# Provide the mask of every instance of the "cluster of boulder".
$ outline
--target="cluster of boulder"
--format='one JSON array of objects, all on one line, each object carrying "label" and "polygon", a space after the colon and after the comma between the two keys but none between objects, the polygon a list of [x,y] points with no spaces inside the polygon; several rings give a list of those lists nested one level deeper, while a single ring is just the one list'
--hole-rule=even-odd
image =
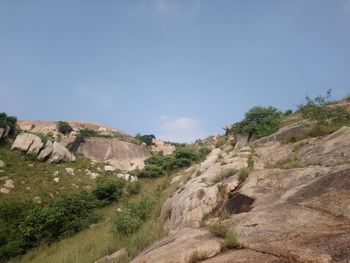
[{"label": "cluster of boulder", "polygon": [[33,134],[29,133],[21,133],[17,135],[17,136],[11,147],[12,150],[16,150],[27,154],[31,154],[36,156],[38,160],[45,161],[47,160],[50,163],[57,163],[67,161],[65,162],[75,161],[75,156],[65,147],[58,142],[57,141],[53,142],[49,140],[44,144],[41,139],[41,138]]}]

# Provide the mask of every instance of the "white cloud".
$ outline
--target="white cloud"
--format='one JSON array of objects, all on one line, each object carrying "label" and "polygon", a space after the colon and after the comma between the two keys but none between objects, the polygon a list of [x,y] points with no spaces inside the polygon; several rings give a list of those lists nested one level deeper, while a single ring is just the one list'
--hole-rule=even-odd
[{"label": "white cloud", "polygon": [[180,117],[174,118],[167,116],[163,116],[159,118],[158,125],[159,134],[156,136],[164,140],[176,142],[193,142],[197,139],[206,137],[206,132],[202,128],[199,121],[195,119],[187,117]]},{"label": "white cloud", "polygon": [[115,107],[115,101],[113,97],[107,94],[105,94],[99,89],[95,90],[89,89],[85,87],[79,86],[78,86],[73,89],[75,90],[82,96],[91,101],[92,101],[100,106],[104,107],[108,109],[114,109]]}]

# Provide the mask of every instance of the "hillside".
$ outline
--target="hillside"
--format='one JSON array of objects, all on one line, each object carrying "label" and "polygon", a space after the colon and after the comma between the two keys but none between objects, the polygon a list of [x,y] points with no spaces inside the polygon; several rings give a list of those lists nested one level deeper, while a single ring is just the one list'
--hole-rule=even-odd
[{"label": "hillside", "polygon": [[[190,145],[179,145],[166,155],[154,149],[166,145],[155,140],[152,147],[94,133],[80,141],[75,153],[76,160],[72,162],[51,163],[37,160],[35,156],[21,153],[10,149],[13,138],[0,144],[0,158],[3,162],[2,173],[3,188],[9,191],[1,195],[0,217],[2,224],[1,232],[3,244],[0,250],[2,257],[10,262],[133,262],[137,263],[170,262],[182,263],[207,262],[350,262],[350,119],[348,99],[338,102],[320,102],[310,99],[294,113],[281,113],[273,107],[253,107],[241,122],[226,127],[226,134],[213,136]],[[79,129],[62,138],[60,143],[71,137],[79,138]],[[17,202],[25,200],[35,204],[21,209]],[[138,161],[138,167],[128,161],[120,162],[127,157]],[[22,239],[26,241],[20,245],[26,250],[13,250]],[[52,232],[56,225],[61,225],[65,231]],[[59,213],[65,214],[70,220],[66,220]],[[126,169],[117,169],[122,163]],[[32,218],[33,212],[40,220]],[[139,159],[139,153],[147,155]],[[118,164],[110,161],[119,160]],[[82,212],[78,207],[85,207]]]}]

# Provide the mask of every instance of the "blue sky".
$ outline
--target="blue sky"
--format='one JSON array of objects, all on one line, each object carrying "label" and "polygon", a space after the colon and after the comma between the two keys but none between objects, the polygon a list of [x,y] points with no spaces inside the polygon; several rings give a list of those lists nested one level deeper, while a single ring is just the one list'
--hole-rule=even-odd
[{"label": "blue sky", "polygon": [[350,0],[151,0],[147,1],[77,0],[0,0],[0,110],[21,119],[60,120],[76,119],[98,122],[133,133],[152,133],[162,138],[177,141],[188,141],[217,132],[222,132],[225,125],[240,120],[248,109],[255,105],[273,105],[283,110],[294,107],[304,99],[305,95],[316,96],[331,88],[335,99],[350,94]]}]

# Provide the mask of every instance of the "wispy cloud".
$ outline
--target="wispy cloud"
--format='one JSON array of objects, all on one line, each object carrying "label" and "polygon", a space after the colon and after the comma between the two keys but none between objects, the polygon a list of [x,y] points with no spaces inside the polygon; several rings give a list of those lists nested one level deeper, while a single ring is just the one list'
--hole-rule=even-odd
[{"label": "wispy cloud", "polygon": [[158,123],[158,128],[159,132],[157,137],[161,138],[161,139],[170,141],[179,142],[192,142],[199,138],[203,138],[207,135],[205,131],[201,126],[199,121],[193,118],[185,117],[180,117],[174,118],[164,115],[159,118]]},{"label": "wispy cloud", "polygon": [[344,9],[346,12],[350,12],[350,0],[345,0],[344,3]]},{"label": "wispy cloud", "polygon": [[80,95],[84,98],[89,100],[92,102],[108,109],[114,109],[116,105],[115,106],[115,101],[113,97],[108,94],[102,93],[104,92],[100,90],[102,89],[92,89],[81,86],[78,86],[73,89]]},{"label": "wispy cloud", "polygon": [[151,16],[158,24],[165,25],[172,25],[177,24],[196,19],[198,17],[201,5],[202,0],[149,0],[134,6],[132,13],[134,16],[138,16],[142,14],[147,14]]}]

